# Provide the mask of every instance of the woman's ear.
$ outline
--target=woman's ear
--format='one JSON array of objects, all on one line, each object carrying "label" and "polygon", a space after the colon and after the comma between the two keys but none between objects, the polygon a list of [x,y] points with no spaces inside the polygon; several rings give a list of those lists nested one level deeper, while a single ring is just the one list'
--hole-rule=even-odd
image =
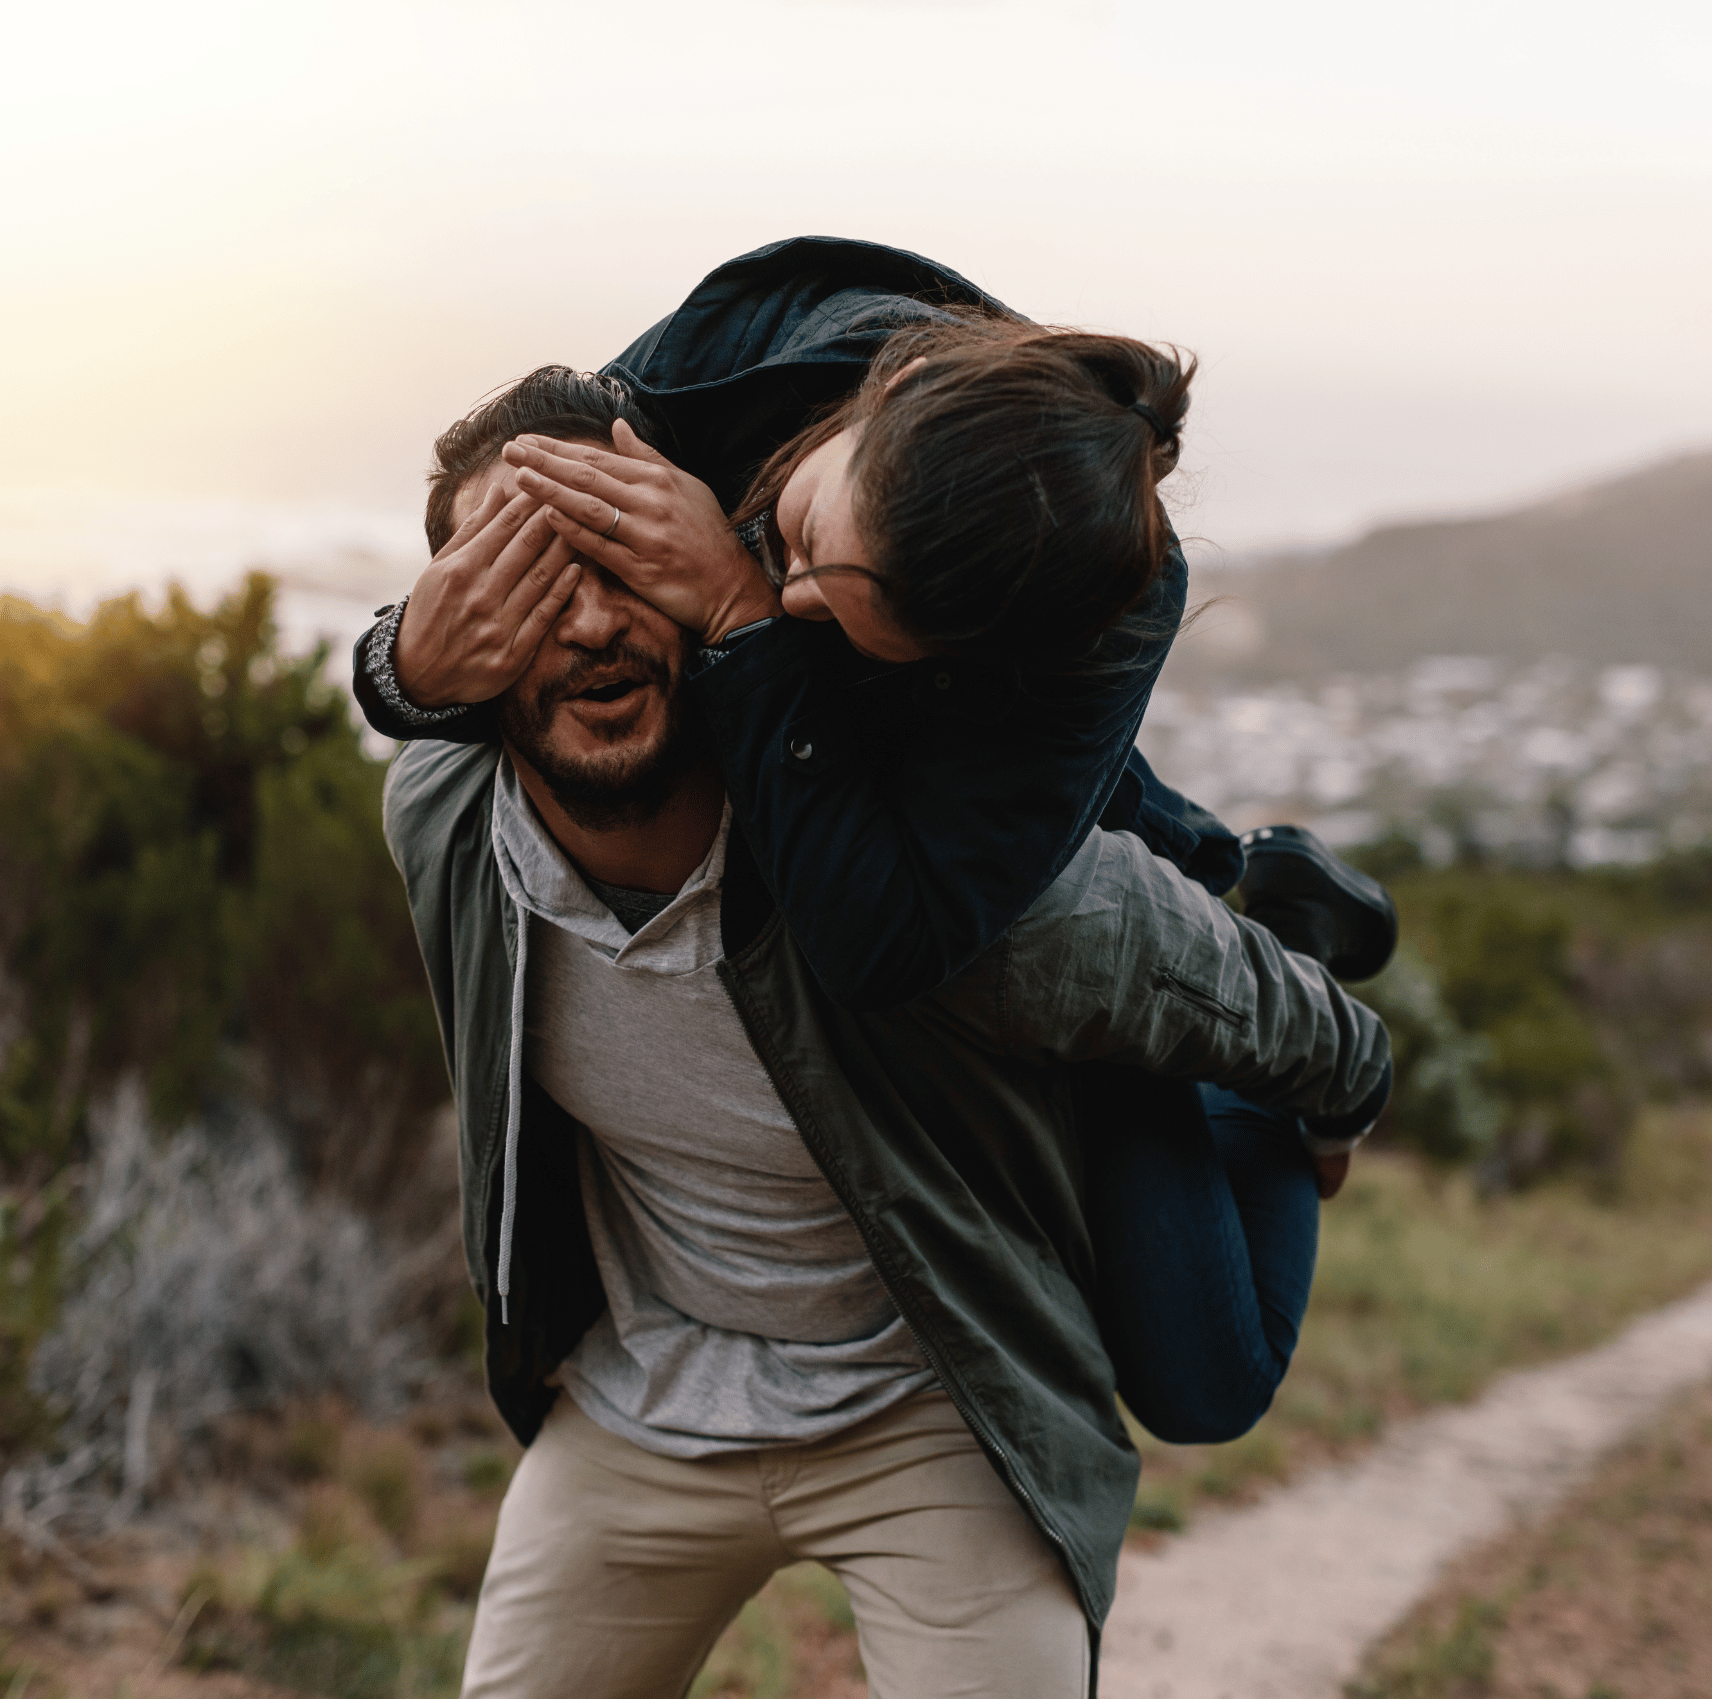
[{"label": "woman's ear", "polygon": [[904,378],[915,372],[927,363],[927,355],[922,355],[917,357],[885,381],[883,388],[883,393],[888,393]]}]

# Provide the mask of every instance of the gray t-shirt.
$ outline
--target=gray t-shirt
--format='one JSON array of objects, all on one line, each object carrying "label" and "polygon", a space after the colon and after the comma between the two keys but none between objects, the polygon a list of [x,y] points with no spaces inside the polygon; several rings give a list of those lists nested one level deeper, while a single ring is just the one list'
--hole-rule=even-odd
[{"label": "gray t-shirt", "polygon": [[583,873],[581,877],[585,886],[621,924],[626,932],[633,935],[672,904],[676,894],[647,892],[603,882]]},{"label": "gray t-shirt", "polygon": [[496,779],[495,844],[507,890],[531,916],[525,992],[525,1068],[588,1131],[578,1151],[585,1210],[609,1305],[560,1370],[562,1383],[592,1419],[649,1450],[684,1457],[826,1437],[867,1418],[934,1382],[913,1339],[881,1283],[857,1229],[810,1155],[754,1052],[716,969],[720,956],[719,897],[728,819],[704,863],[670,902],[629,931],[591,890],[539,822],[506,762]]}]

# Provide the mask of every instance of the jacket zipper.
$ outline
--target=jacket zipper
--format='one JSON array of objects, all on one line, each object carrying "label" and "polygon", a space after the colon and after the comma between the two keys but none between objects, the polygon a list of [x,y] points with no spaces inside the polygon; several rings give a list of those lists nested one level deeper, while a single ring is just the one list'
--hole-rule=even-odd
[{"label": "jacket zipper", "polygon": [[984,1418],[976,1411],[934,1349],[930,1347],[915,1316],[889,1280],[876,1249],[877,1235],[864,1212],[858,1208],[835,1173],[803,1129],[806,1121],[812,1125],[812,1116],[804,1117],[793,1103],[794,1085],[788,1094],[767,1059],[772,1047],[760,1033],[732,984],[726,983],[727,992],[776,1091],[791,1114],[798,1134],[861,1234],[877,1276],[908,1327],[919,1350],[940,1381],[956,1409],[981,1444],[1001,1465],[1007,1483],[1046,1538],[1061,1552],[1070,1568],[1067,1542],[1047,1518],[1037,1499],[1020,1479],[1007,1451],[994,1435]]}]

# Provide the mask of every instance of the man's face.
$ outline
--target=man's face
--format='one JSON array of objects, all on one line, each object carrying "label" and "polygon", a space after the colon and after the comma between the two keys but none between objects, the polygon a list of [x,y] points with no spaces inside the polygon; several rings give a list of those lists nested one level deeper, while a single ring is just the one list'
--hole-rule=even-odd
[{"label": "man's face", "polygon": [[[654,815],[701,753],[698,741],[682,710],[681,685],[689,634],[599,566],[585,561],[575,590],[522,677],[499,699],[500,726],[509,746],[539,774],[556,801],[579,826],[598,831],[643,823]],[[454,523],[462,523],[492,485],[515,477],[511,469],[500,463],[468,480],[453,504]]]}]

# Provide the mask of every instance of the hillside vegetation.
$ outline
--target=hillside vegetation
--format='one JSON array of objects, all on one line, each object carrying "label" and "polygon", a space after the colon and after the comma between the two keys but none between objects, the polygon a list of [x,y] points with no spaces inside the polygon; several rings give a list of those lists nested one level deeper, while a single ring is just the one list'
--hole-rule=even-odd
[{"label": "hillside vegetation", "polygon": [[[422,1161],[427,1113],[445,1096],[444,1068],[407,907],[379,829],[383,765],[365,757],[345,699],[323,676],[324,651],[289,657],[277,647],[271,581],[255,574],[213,611],[199,611],[176,589],[157,613],[127,596],[80,625],[11,599],[0,604],[0,1468],[69,1419],[85,1438],[104,1431],[90,1479],[119,1487],[116,1413],[68,1407],[71,1385],[106,1400],[141,1382],[166,1397],[167,1363],[196,1359],[196,1331],[236,1308],[215,1280],[203,1297],[220,1315],[200,1316],[182,1288],[159,1294],[156,1332],[125,1332],[125,1306],[94,1305],[115,1333],[96,1354],[112,1371],[74,1362],[60,1397],[29,1375],[35,1348],[57,1319],[62,1285],[134,1290],[150,1265],[167,1281],[188,1279],[184,1233],[204,1235],[203,1269],[219,1264],[218,1234],[255,1209],[258,1247],[335,1237],[327,1208],[377,1215]],[[241,1403],[262,1370],[254,1350],[234,1339],[201,1363],[200,1378]],[[201,1156],[168,1161],[157,1141],[194,1122]],[[91,1218],[90,1207],[127,1161],[139,1177],[113,1188],[115,1219]],[[292,1356],[309,1373],[328,1355],[299,1340]]]},{"label": "hillside vegetation", "polygon": [[[404,899],[379,829],[384,765],[368,758],[322,653],[283,654],[272,626],[272,584],[256,575],[211,612],[174,593],[157,612],[127,597],[77,624],[13,601],[0,604],[0,1472],[1,1680],[18,1691],[114,1691],[144,1666],[175,1694],[213,1670],[233,1697],[272,1682],[339,1696],[451,1692],[513,1450],[482,1397],[457,1241],[455,1176],[447,1168],[444,1065]],[[1294,1370],[1271,1417],[1234,1447],[1166,1448],[1148,1440],[1138,1526],[1156,1533],[1310,1459],[1363,1443],[1394,1415],[1470,1394],[1502,1367],[1582,1347],[1712,1271],[1712,856],[1694,851],[1632,869],[1526,871],[1465,843],[1448,865],[1430,865],[1406,830],[1361,854],[1397,893],[1406,945],[1387,974],[1357,990],[1385,1013],[1397,1043],[1399,1088],[1374,1148],[1325,1217],[1321,1278]],[[752,1699],[861,1692],[847,1608],[825,1575],[795,1572],[752,1603],[718,1648],[696,1691]]]},{"label": "hillside vegetation", "polygon": [[1225,645],[1185,643],[1171,667],[1179,682],[1210,672],[1260,683],[1397,670],[1425,655],[1497,656],[1524,662],[1562,654],[1599,665],[1641,663],[1704,674],[1712,665],[1712,454],[1697,454],[1509,512],[1465,519],[1384,526],[1339,549],[1220,571],[1215,562],[1198,570],[1195,593],[1239,597],[1246,613],[1240,638]]}]

